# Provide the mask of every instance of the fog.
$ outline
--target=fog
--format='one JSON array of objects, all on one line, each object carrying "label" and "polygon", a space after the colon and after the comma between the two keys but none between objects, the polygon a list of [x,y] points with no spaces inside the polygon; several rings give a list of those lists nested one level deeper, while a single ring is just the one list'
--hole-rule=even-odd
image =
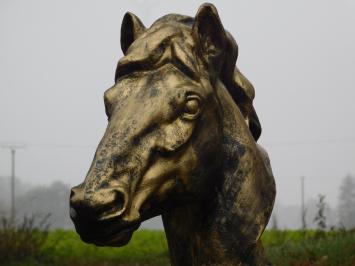
[{"label": "fog", "polygon": [[[300,177],[305,176],[305,199],[313,199],[319,194],[324,194],[330,206],[336,207],[340,181],[347,173],[355,173],[355,125],[353,116],[355,112],[354,98],[355,70],[355,0],[332,1],[326,0],[305,1],[240,1],[210,1],[216,5],[225,28],[230,31],[237,41],[240,49],[237,65],[253,84],[256,90],[255,106],[263,128],[260,142],[269,153],[277,185],[277,205],[298,205],[300,201]],[[16,152],[16,176],[27,183],[47,185],[58,179],[72,185],[82,182],[90,165],[95,149],[103,134],[107,123],[103,102],[103,92],[113,84],[115,67],[122,54],[120,47],[120,26],[125,11],[132,11],[148,26],[165,13],[178,13],[194,16],[202,1],[162,1],[158,0],[138,1],[38,1],[1,0],[0,5],[0,144],[25,144],[25,148]],[[9,176],[11,168],[10,153],[8,149],[0,149],[0,176]]]}]

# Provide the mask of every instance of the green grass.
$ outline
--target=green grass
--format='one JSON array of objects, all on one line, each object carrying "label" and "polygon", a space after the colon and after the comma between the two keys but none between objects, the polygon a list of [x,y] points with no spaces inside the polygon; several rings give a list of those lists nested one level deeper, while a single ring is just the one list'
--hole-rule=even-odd
[{"label": "green grass", "polygon": [[131,240],[128,245],[119,248],[109,247],[100,247],[83,243],[75,232],[69,231],[57,230],[50,234],[46,244],[43,248],[52,254],[52,257],[58,265],[136,265],[140,263],[139,265],[169,265],[167,246],[164,232],[160,231],[140,230],[135,232]]},{"label": "green grass", "polygon": [[[21,266],[27,265],[38,266],[46,265],[107,266],[115,265],[132,266],[157,266],[170,265],[168,257],[167,245],[164,232],[160,231],[141,230],[134,233],[133,237],[127,246],[119,248],[104,248],[86,244],[81,241],[77,234],[73,231],[56,230],[49,233],[48,237],[41,249],[42,258],[37,259],[28,259],[21,261],[12,262],[4,265]],[[262,239],[267,255],[274,265],[306,266],[307,265],[339,265],[350,266],[355,265],[355,232],[333,231],[324,233],[311,230],[305,231],[268,231],[264,233]]]},{"label": "green grass", "polygon": [[302,266],[311,265],[330,265],[353,266],[355,265],[355,231],[350,232],[340,231],[333,231],[325,232],[312,230],[302,231],[272,231],[274,230],[265,232],[262,238],[266,253],[270,261],[275,265],[298,265]]}]

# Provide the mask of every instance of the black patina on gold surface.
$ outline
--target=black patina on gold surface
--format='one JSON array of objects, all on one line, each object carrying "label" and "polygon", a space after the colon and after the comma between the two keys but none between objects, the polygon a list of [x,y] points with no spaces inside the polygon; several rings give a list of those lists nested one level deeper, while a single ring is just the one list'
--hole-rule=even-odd
[{"label": "black patina on gold surface", "polygon": [[118,63],[115,79],[115,85],[105,92],[104,97],[108,125],[84,182],[73,188],[70,201],[72,220],[83,241],[104,246],[121,246],[127,244],[133,233],[139,226],[141,222],[157,215],[162,215],[169,246],[172,265],[267,265],[260,240],[272,210],[275,194],[275,185],[267,154],[256,142],[261,132],[261,127],[253,106],[254,90],[251,84],[235,66],[238,54],[238,47],[232,36],[225,30],[213,5],[203,4],[194,18],[175,14],[165,15],[147,29],[135,15],[127,13],[123,20],[121,32],[121,44],[124,56]]}]

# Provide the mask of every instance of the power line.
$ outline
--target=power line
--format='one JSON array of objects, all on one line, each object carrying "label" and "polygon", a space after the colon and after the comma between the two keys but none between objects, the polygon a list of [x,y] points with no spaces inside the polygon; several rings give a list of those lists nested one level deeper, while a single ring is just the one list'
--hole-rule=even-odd
[{"label": "power line", "polygon": [[88,149],[94,148],[98,147],[94,145],[69,144],[64,144],[46,143],[32,143],[28,144],[32,147],[47,148],[52,148],[69,149]]},{"label": "power line", "polygon": [[[28,143],[27,141],[26,146],[26,147],[43,148],[52,148],[57,149],[55,148],[62,149],[90,149],[98,147],[94,145],[78,144],[66,144],[48,143]],[[2,146],[1,142],[0,141],[0,146]],[[5,145],[7,145],[6,143]]]},{"label": "power line", "polygon": [[305,145],[324,144],[329,144],[336,143],[334,144],[345,143],[355,143],[355,139],[351,138],[342,138],[338,139],[321,139],[297,140],[291,140],[271,141],[263,141],[263,143],[270,145],[282,145],[286,146],[297,145]]}]

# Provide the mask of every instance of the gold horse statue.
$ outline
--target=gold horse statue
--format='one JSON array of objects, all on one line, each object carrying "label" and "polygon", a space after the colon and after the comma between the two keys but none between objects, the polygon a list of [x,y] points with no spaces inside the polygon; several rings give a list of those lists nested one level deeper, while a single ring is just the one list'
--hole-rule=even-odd
[{"label": "gold horse statue", "polygon": [[121,45],[124,56],[118,63],[115,76],[115,84],[104,93],[105,108],[108,119],[107,129],[98,147],[84,182],[72,188],[70,200],[70,215],[82,240],[100,246],[119,246],[126,245],[143,220],[162,215],[172,265],[269,265],[259,240],[267,224],[273,207],[275,195],[275,183],[267,154],[256,142],[261,133],[261,127],[252,103],[255,89],[236,67],[238,47],[232,36],[224,29],[215,7],[210,4],[202,4],[194,18],[176,14],[171,14],[161,17],[148,29],[133,13],[125,13],[121,29]]}]

